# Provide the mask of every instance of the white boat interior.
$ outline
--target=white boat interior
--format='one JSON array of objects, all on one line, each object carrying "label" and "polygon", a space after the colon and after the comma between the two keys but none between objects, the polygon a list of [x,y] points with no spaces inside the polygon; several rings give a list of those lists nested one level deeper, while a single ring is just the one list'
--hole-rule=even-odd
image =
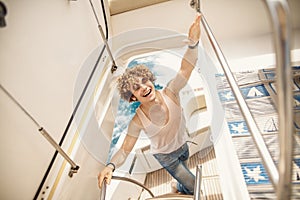
[{"label": "white boat interior", "polygon": [[[60,200],[103,199],[103,192],[97,186],[97,175],[120,145],[126,133],[126,125],[132,116],[132,110],[138,106],[121,101],[116,88],[116,78],[128,67],[137,63],[147,63],[157,76],[157,87],[164,87],[179,68],[185,49],[188,29],[196,14],[190,0],[92,0],[80,1],[76,0],[36,1],[1,0],[0,18],[0,86],[0,117],[1,137],[0,154],[2,162],[0,169],[2,180],[0,186],[0,198],[12,200],[19,199],[47,199]],[[189,165],[196,174],[197,164],[202,164],[201,199],[245,200],[250,199],[284,199],[277,190],[283,179],[266,173],[271,171],[256,148],[252,127],[246,128],[246,123],[229,86],[223,66],[215,52],[205,25],[202,20],[198,61],[188,85],[181,91],[181,99],[187,122],[187,129],[192,140],[190,146],[191,161]],[[272,22],[266,0],[200,0],[201,11],[219,45],[230,69],[239,85],[242,94],[247,93],[251,98],[245,97],[267,146],[277,168],[281,169],[278,163],[284,153],[278,128],[281,118],[277,111],[279,105],[274,80],[274,70],[278,65],[275,26]],[[164,196],[170,180],[150,152],[148,139],[142,133],[137,144],[124,165],[114,172],[114,176],[130,178],[149,187],[157,197],[153,198],[143,188],[123,180],[113,180],[105,190],[106,199],[118,200],[157,199],[197,199],[189,196]],[[300,23],[300,0],[286,0],[283,5],[288,5],[288,26],[289,58],[293,79],[293,119],[285,123],[293,125],[292,142],[290,164],[291,168],[287,195],[290,199],[300,199]],[[283,39],[279,44],[284,45]]]}]

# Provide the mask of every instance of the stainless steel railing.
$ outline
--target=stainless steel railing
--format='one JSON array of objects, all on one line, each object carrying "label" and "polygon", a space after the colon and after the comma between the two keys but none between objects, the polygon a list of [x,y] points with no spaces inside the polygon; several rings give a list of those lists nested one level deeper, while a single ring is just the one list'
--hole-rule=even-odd
[{"label": "stainless steel railing", "polygon": [[194,200],[201,200],[201,190],[202,174],[202,167],[201,165],[197,165],[196,170],[196,180],[194,188]]},{"label": "stainless steel railing", "polygon": [[[196,168],[196,180],[194,190],[194,200],[201,200],[201,191],[202,173],[202,166],[200,165],[199,164]],[[112,176],[112,179],[117,180],[126,181],[132,183],[141,187],[148,192],[151,196],[151,197],[155,197],[151,190],[144,185],[133,179],[132,179],[125,177],[116,176]],[[106,194],[107,186],[105,178],[102,183],[102,187],[100,193],[100,200],[105,200],[106,198]]]},{"label": "stainless steel railing", "polygon": [[275,184],[277,199],[281,199],[283,200],[290,199],[291,195],[291,185],[292,165],[293,143],[293,137],[295,129],[293,122],[293,104],[292,81],[292,73],[290,57],[290,21],[288,4],[286,0],[264,0],[266,6],[267,6],[273,27],[274,37],[274,44],[276,55],[276,75],[277,79],[276,81],[279,122],[279,145],[280,151],[278,167],[279,179]]},{"label": "stainless steel railing", "polygon": [[72,177],[74,173],[77,173],[80,167],[72,160],[66,152],[62,149],[60,145],[56,143],[56,142],[46,130],[46,129],[42,127],[32,115],[15,99],[0,83],[0,89],[17,105],[22,111],[38,128],[38,130],[44,137],[55,149],[71,166],[68,176]]},{"label": "stainless steel railing", "polygon": [[100,200],[105,200],[106,198],[106,194],[107,186],[105,178],[102,183],[102,187],[100,193]]},{"label": "stainless steel railing", "polygon": [[[257,126],[242,94],[226,60],[203,14],[201,21],[210,41],[210,42],[221,65],[240,108],[254,140],[268,174],[273,185],[277,192],[277,198],[283,200],[290,199],[291,193],[292,156],[293,146],[293,135],[294,131],[293,118],[292,90],[291,85],[292,76],[290,62],[290,25],[288,5],[287,1],[283,0],[264,0],[270,14],[273,27],[277,68],[276,66],[278,99],[279,131],[280,157],[279,159],[278,170],[269,152]],[[200,4],[200,0],[192,0],[191,5],[197,12],[201,13]]]},{"label": "stainless steel railing", "polygon": [[[125,177],[116,176],[112,176],[112,179],[117,180],[119,180],[129,182],[139,186],[147,191],[151,196],[152,197],[154,197],[154,195],[151,191],[150,189],[149,189],[145,186],[139,182],[133,179],[132,179]],[[105,200],[106,190],[106,180],[104,179],[102,184],[102,188],[100,194],[100,200]]]},{"label": "stainless steel railing", "polygon": [[115,60],[113,56],[109,46],[106,38],[102,27],[97,16],[92,0],[89,0],[92,10],[98,26],[98,29],[99,31],[105,46],[106,46],[107,51],[110,58],[112,62],[111,71],[112,73],[116,71],[117,70],[117,66],[115,62]]},{"label": "stainless steel railing", "polygon": [[267,170],[271,180],[274,183],[278,182],[278,172],[275,163],[274,163],[266,145],[253,117],[251,112],[245,100],[233,75],[225,57],[216,40],[204,16],[202,14],[202,22],[204,29],[205,29],[213,48],[218,59],[223,69],[224,73],[231,88],[241,111],[245,119],[245,120],[255,142],[266,169]]}]

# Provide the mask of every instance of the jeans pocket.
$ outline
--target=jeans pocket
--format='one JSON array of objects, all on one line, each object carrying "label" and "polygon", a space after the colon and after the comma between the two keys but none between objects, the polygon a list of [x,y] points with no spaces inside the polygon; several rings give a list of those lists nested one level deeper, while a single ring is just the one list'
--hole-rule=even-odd
[{"label": "jeans pocket", "polygon": [[188,160],[189,156],[189,150],[188,149],[185,151],[184,152],[181,156],[180,154],[179,160],[184,161]]},{"label": "jeans pocket", "polygon": [[174,162],[174,159],[172,158],[173,157],[167,154],[155,154],[153,155],[156,159],[163,167],[167,167],[168,166],[173,162]]}]

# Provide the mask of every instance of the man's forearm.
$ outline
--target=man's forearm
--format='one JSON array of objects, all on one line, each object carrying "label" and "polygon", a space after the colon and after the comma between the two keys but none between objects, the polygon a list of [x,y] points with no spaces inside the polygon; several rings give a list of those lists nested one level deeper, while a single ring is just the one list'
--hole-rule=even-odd
[{"label": "man's forearm", "polygon": [[187,61],[189,64],[190,65],[194,68],[197,62],[198,58],[198,48],[199,40],[197,43],[193,44],[189,44],[187,49],[184,55],[183,59]]},{"label": "man's forearm", "polygon": [[117,168],[124,164],[124,161],[125,163],[127,156],[128,158],[129,153],[124,151],[123,149],[119,149],[114,155],[111,160],[110,163],[113,163],[114,167]]}]

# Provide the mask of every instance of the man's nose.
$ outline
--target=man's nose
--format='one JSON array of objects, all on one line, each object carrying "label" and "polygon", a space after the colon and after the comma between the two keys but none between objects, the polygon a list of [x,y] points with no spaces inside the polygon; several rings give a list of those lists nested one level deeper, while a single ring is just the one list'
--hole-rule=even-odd
[{"label": "man's nose", "polygon": [[140,86],[143,90],[144,89],[147,87],[145,84],[140,84]]}]

